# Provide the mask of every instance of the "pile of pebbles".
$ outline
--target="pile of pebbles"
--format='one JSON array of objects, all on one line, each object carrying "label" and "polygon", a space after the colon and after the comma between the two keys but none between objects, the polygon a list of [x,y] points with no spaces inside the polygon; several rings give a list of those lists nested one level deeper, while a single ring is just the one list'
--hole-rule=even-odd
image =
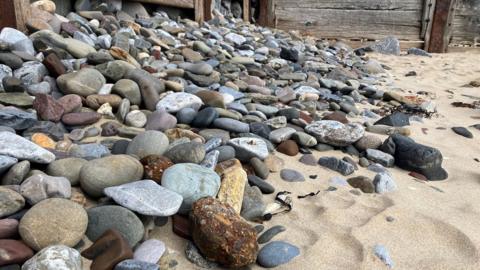
[{"label": "pile of pebbles", "polygon": [[[168,243],[147,237],[152,226],[164,226],[171,216],[173,232],[189,241],[185,254],[190,261],[201,267],[211,268],[217,265],[238,268],[256,263],[267,268],[287,263],[300,254],[300,249],[292,243],[270,240],[288,228],[275,226],[262,233],[263,225],[253,226],[276,210],[264,200],[263,195],[279,192],[268,178],[271,172],[279,172],[284,181],[299,182],[306,181],[302,173],[286,166],[276,151],[289,156],[303,155],[298,159],[306,164],[330,169],[344,176],[354,175],[358,164],[378,173],[374,180],[359,175],[342,181],[366,193],[394,191],[397,187],[388,167],[396,166],[411,171],[418,177],[430,180],[445,180],[448,174],[441,168],[442,156],[438,150],[418,143],[409,138],[409,115],[399,112],[381,116],[367,108],[407,106],[421,110],[431,109],[423,100],[408,98],[396,92],[382,91],[376,84],[383,67],[340,42],[334,44],[295,33],[265,28],[222,16],[201,24],[187,19],[171,20],[166,13],[149,14],[140,3],[126,5],[120,10],[107,5],[104,11],[91,11],[87,1],[77,1],[77,12],[64,17],[55,13],[55,4],[48,0],[31,3],[32,17],[28,22],[29,36],[15,29],[3,28],[0,32],[0,264],[11,269],[81,269],[84,259],[91,260],[91,269],[175,269],[175,256],[168,251]],[[342,159],[325,155],[316,161],[311,152],[329,150],[344,151],[350,155]],[[390,135],[384,142],[376,134]]]}]

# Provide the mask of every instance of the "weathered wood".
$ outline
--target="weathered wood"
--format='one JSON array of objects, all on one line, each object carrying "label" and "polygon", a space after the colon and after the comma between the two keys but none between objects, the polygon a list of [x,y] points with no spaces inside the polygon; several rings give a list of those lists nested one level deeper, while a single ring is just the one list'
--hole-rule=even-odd
[{"label": "weathered wood", "polygon": [[472,46],[479,45],[480,47],[480,1],[468,0],[458,0],[457,3],[454,16],[452,23],[452,33],[451,42],[457,44],[467,44]]},{"label": "weathered wood", "polygon": [[275,17],[277,21],[276,27],[286,30],[298,30],[305,34],[328,38],[364,38],[377,40],[392,35],[400,39],[413,40],[420,40],[422,10],[407,11],[399,10],[348,10],[334,9],[324,10],[320,9],[288,8],[275,7]]},{"label": "weathered wood", "polygon": [[10,27],[15,28],[16,26],[16,20],[15,16],[13,0],[0,0],[0,30],[4,27]]},{"label": "weathered wood", "polygon": [[459,52],[464,53],[466,52],[471,53],[480,54],[480,47],[465,47],[449,46],[447,50],[448,53],[457,53],[455,52],[461,53]]},{"label": "weathered wood", "polygon": [[422,1],[416,0],[369,0],[298,0],[294,1],[290,0],[276,0],[275,5],[279,8],[294,8],[317,9],[330,9],[353,10],[421,10],[423,5]]},{"label": "weathered wood", "polygon": [[[27,19],[30,17],[30,1],[28,0],[13,0],[14,8],[14,10],[10,10],[10,12],[14,12],[15,13],[16,23],[16,28],[21,31],[27,31],[26,26],[25,27]],[[0,1],[4,1],[6,0],[2,0]]]},{"label": "weathered wood", "polygon": [[195,21],[199,23],[203,23],[204,19],[204,0],[194,0],[195,17]]},{"label": "weathered wood", "polygon": [[247,22],[251,21],[250,20],[250,0],[243,0],[243,6],[242,4],[243,14],[243,20]]},{"label": "weathered wood", "polygon": [[213,0],[204,0],[204,17],[205,21],[208,21],[212,19],[213,18],[212,14],[212,10]]},{"label": "weathered wood", "polygon": [[430,42],[428,48],[428,52],[441,53],[445,53],[448,45],[449,35],[448,37],[449,29],[449,21],[452,16],[452,12],[453,6],[455,0],[437,0],[434,15],[430,37]]},{"label": "weathered wood", "polygon": [[147,3],[156,4],[168,6],[183,8],[188,8],[192,9],[195,7],[194,0],[129,0],[132,1]]},{"label": "weathered wood", "polygon": [[422,28],[421,37],[424,41],[424,50],[428,50],[430,39],[431,30],[433,21],[433,16],[435,8],[436,0],[425,0],[424,7],[424,15],[422,19]]},{"label": "weathered wood", "polygon": [[259,24],[266,27],[275,27],[274,13],[275,11],[273,4],[274,0],[260,0],[259,9],[259,13],[258,24]]},{"label": "weathered wood", "polygon": [[[415,40],[417,41],[400,41],[400,49],[403,51],[413,47],[418,48],[423,48],[424,46],[424,41],[420,40]],[[342,40],[340,41],[344,43],[355,49],[358,48],[364,47],[372,43],[372,41],[366,40]],[[334,40],[329,40],[331,39],[327,40],[330,41],[332,45],[336,41]]]}]

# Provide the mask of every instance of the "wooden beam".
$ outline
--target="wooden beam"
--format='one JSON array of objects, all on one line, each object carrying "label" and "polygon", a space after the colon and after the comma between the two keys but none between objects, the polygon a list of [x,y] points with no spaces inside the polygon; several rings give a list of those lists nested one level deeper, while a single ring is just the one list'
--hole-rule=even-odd
[{"label": "wooden beam", "polygon": [[14,8],[13,0],[1,0],[0,3],[0,29],[7,27],[15,28],[16,26],[16,22],[15,13],[13,12]]},{"label": "wooden beam", "polygon": [[195,17],[195,21],[199,23],[199,24],[203,23],[204,19],[204,0],[194,0]]},{"label": "wooden beam", "polygon": [[243,20],[247,22],[251,21],[250,20],[250,0],[243,0]]},{"label": "wooden beam", "polygon": [[205,21],[209,21],[213,18],[212,13],[212,5],[213,1],[211,0],[204,0],[204,17]]},{"label": "wooden beam", "polygon": [[275,11],[273,3],[274,0],[260,0],[259,9],[259,13],[258,24],[265,27],[275,27],[274,15]]},{"label": "wooden beam", "polygon": [[449,41],[450,25],[451,19],[453,15],[455,0],[437,0],[433,18],[433,20],[428,48],[428,51],[434,53],[442,53],[446,52],[448,45]]},{"label": "wooden beam", "polygon": [[139,2],[148,3],[176,7],[183,8],[187,8],[192,9],[195,7],[194,0],[134,0],[132,1]]}]

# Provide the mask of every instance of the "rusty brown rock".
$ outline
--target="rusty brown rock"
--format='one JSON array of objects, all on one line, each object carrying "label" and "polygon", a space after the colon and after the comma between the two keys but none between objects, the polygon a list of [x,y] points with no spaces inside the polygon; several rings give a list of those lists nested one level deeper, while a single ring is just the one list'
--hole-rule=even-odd
[{"label": "rusty brown rock", "polygon": [[59,57],[54,53],[51,53],[47,55],[43,61],[43,63],[49,71],[49,74],[56,78],[57,77],[66,73],[66,70]]},{"label": "rusty brown rock", "polygon": [[173,216],[172,217],[172,229],[175,234],[183,238],[188,239],[192,239],[192,237],[190,227],[190,223],[189,219],[182,216],[178,214],[177,214]]},{"label": "rusty brown rock", "polygon": [[145,157],[140,160],[144,168],[144,178],[153,180],[158,183],[160,184],[163,173],[166,169],[174,165],[174,164],[171,160],[166,157],[157,155],[150,155]]},{"label": "rusty brown rock", "polygon": [[117,108],[120,104],[122,102],[122,98],[119,96],[115,94],[111,94],[105,95],[93,94],[95,95],[90,95],[86,98],[86,102],[87,106],[95,110],[97,110],[102,105],[106,103],[109,103],[112,107],[113,108]]},{"label": "rusty brown rock", "polygon": [[210,197],[206,197],[199,200],[194,203],[190,215],[192,230],[192,236],[196,245],[204,256],[208,259],[219,263],[226,267],[239,268],[254,263],[256,260],[258,249],[258,245],[256,241],[257,235],[255,229],[236,213],[234,209],[228,205]]},{"label": "rusty brown rock", "polygon": [[60,121],[61,118],[64,112],[64,107],[51,96],[46,94],[38,94],[33,102],[33,107],[37,112],[38,116],[43,120],[56,122]]},{"label": "rusty brown rock", "polygon": [[290,156],[294,156],[298,154],[299,150],[298,146],[295,141],[291,140],[289,140],[282,142],[276,149],[277,151]]}]

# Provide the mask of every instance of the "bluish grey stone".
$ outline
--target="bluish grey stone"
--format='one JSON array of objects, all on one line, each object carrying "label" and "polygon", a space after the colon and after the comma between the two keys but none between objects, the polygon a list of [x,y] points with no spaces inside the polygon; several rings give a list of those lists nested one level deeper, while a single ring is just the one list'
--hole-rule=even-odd
[{"label": "bluish grey stone", "polygon": [[161,269],[159,268],[160,266],[154,263],[151,263],[138,260],[131,259],[127,259],[119,263],[115,266],[114,270],[157,270]]},{"label": "bluish grey stone", "polygon": [[176,116],[178,123],[185,124],[191,124],[197,114],[197,111],[191,108],[184,108],[177,112]]},{"label": "bluish grey stone", "polygon": [[371,45],[370,48],[375,51],[384,54],[400,55],[400,43],[398,39],[393,36],[389,36],[384,39],[377,42]]},{"label": "bluish grey stone", "polygon": [[378,244],[376,246],[375,244],[374,251],[375,255],[390,268],[393,268],[394,264],[393,260],[392,260],[388,251],[386,247],[382,245]]},{"label": "bluish grey stone", "polygon": [[128,145],[126,153],[128,154],[135,155],[140,158],[150,155],[162,155],[167,149],[169,144],[169,140],[165,134],[159,131],[152,130],[148,130],[136,136]]},{"label": "bluish grey stone", "polygon": [[201,162],[205,157],[205,150],[204,145],[196,142],[188,142],[182,143],[174,146],[164,153],[164,156],[170,159],[174,163],[193,163],[197,164]]},{"label": "bluish grey stone", "polygon": [[235,100],[240,99],[245,97],[245,94],[241,92],[225,86],[221,86],[219,89],[220,94],[221,93],[224,93],[232,95],[235,99]]},{"label": "bluish grey stone", "polygon": [[253,175],[248,175],[248,181],[251,186],[255,186],[259,188],[263,194],[271,194],[275,192],[275,188],[270,184],[266,181],[257,176]]},{"label": "bluish grey stone", "polygon": [[23,63],[22,67],[18,69],[13,72],[14,77],[21,79],[24,84],[27,85],[36,84],[41,82],[44,76],[48,74],[48,70],[46,68],[41,62],[34,61],[31,61]]},{"label": "bluish grey stone", "polygon": [[261,249],[258,254],[257,261],[260,265],[267,268],[271,268],[288,263],[289,262],[300,254],[300,249],[293,245],[283,241],[275,241],[269,243],[263,247]]},{"label": "bluish grey stone", "polygon": [[105,188],[104,193],[120,205],[138,213],[149,216],[170,216],[177,213],[183,200],[182,196],[175,192],[161,186],[152,180],[142,180],[117,186]]},{"label": "bluish grey stone", "polygon": [[389,154],[383,152],[379,150],[373,149],[367,149],[366,152],[366,157],[370,160],[374,162],[376,162],[386,167],[393,167],[395,161],[393,156]]},{"label": "bluish grey stone", "polygon": [[348,184],[347,180],[344,178],[339,176],[335,176],[329,179],[329,183],[330,185],[341,186],[347,186]]},{"label": "bluish grey stone", "polygon": [[23,130],[32,127],[37,121],[37,117],[35,114],[26,112],[18,109],[12,108],[0,108],[0,121],[1,125],[12,128],[16,130]]},{"label": "bluish grey stone", "polygon": [[325,167],[338,172],[345,176],[353,173],[355,169],[351,164],[342,160],[338,159],[335,157],[321,157],[318,162],[321,166]]},{"label": "bluish grey stone", "polygon": [[70,152],[71,156],[88,160],[91,160],[99,158],[110,155],[110,150],[105,146],[101,144],[93,143],[88,143],[90,144],[85,144],[73,145],[70,150]]},{"label": "bluish grey stone", "polygon": [[289,139],[296,131],[294,128],[289,127],[285,127],[283,128],[277,129],[273,131],[269,134],[269,140],[273,142],[274,143],[280,143]]},{"label": "bluish grey stone", "polygon": [[134,255],[134,259],[139,260],[145,262],[153,263],[157,263],[160,259],[164,253],[166,249],[165,243],[159,240],[155,239],[149,239],[140,244],[135,250]]},{"label": "bluish grey stone", "polygon": [[214,149],[222,145],[222,139],[217,137],[218,138],[212,138],[207,141],[204,146],[206,152],[209,152]]},{"label": "bluish grey stone", "polygon": [[186,213],[191,209],[192,203],[201,198],[210,196],[215,197],[219,191],[220,185],[220,177],[212,170],[208,169],[196,164],[188,163],[180,163],[172,166],[165,170],[162,176],[161,185],[181,195],[183,198],[182,206],[180,208],[180,213]]},{"label": "bluish grey stone", "polygon": [[269,153],[267,145],[263,139],[253,138],[235,138],[228,141],[228,144],[235,148],[236,153],[236,157],[242,161],[249,161],[251,158],[256,157],[263,161],[268,155]]},{"label": "bluish grey stone", "polygon": [[55,155],[32,142],[22,137],[12,133],[3,131],[5,132],[0,132],[0,155],[4,155],[9,156],[16,158],[20,160],[28,160],[32,162],[47,164],[55,160]]},{"label": "bluish grey stone", "polygon": [[2,174],[15,164],[18,162],[18,158],[17,160],[16,158],[4,155],[0,155],[0,175]]},{"label": "bluish grey stone", "polygon": [[373,183],[375,187],[375,192],[380,193],[385,193],[394,191],[398,188],[393,178],[390,174],[384,173],[378,173],[375,177],[373,181]]},{"label": "bluish grey stone", "polygon": [[249,124],[233,119],[229,118],[218,118],[214,120],[213,125],[217,128],[223,129],[231,132],[242,133],[247,133],[250,131]]},{"label": "bluish grey stone", "polygon": [[266,208],[266,205],[263,200],[263,195],[261,191],[258,187],[254,186],[246,185],[245,188],[242,206],[241,215],[244,219],[252,221],[257,220],[262,217],[264,212]]},{"label": "bluish grey stone", "polygon": [[204,160],[199,164],[202,166],[206,168],[214,170],[218,162],[218,158],[219,154],[220,154],[218,150],[213,150],[206,154]]},{"label": "bluish grey stone", "polygon": [[88,225],[86,233],[87,237],[92,241],[96,241],[107,229],[116,229],[125,239],[131,247],[135,246],[142,238],[144,233],[144,226],[140,219],[131,211],[123,207],[114,205],[107,205],[105,206],[100,206],[91,208],[87,210],[88,218]]},{"label": "bluish grey stone", "polygon": [[286,181],[291,182],[301,182],[305,181],[305,179],[303,175],[299,172],[295,170],[289,169],[282,169],[280,173],[281,178]]},{"label": "bluish grey stone", "polygon": [[219,151],[218,162],[220,162],[235,158],[236,153],[234,148],[232,146],[228,145],[224,145],[217,148],[215,150]]}]

